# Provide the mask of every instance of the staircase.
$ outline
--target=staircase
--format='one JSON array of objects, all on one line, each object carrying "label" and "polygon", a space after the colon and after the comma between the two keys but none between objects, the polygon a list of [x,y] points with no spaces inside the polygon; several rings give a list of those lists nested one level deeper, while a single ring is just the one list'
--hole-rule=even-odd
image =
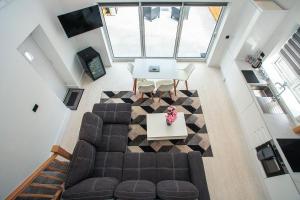
[{"label": "staircase", "polygon": [[53,153],[45,162],[41,164],[39,168],[32,173],[29,177],[24,180],[22,184],[17,187],[5,200],[39,200],[37,199],[45,200],[49,199],[50,200],[55,200],[60,199],[61,195],[63,191],[66,174],[70,160],[72,155],[62,148],[60,146],[54,145],[51,150]]}]

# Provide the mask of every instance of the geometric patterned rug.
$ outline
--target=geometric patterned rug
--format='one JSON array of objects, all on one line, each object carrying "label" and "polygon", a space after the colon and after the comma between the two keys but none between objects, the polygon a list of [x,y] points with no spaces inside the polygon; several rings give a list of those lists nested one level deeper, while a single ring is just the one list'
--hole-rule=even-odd
[{"label": "geometric patterned rug", "polygon": [[[102,91],[100,103],[131,103],[132,107],[132,112],[130,130],[128,137],[128,152],[181,152],[200,151],[203,157],[212,157],[213,155],[203,114],[200,101],[197,90],[177,90],[177,96],[172,95],[172,100],[167,93],[163,95],[161,101],[158,103],[158,95],[154,93],[154,100],[151,99],[149,94],[145,94],[142,100],[140,94],[134,95],[132,91]],[[165,113],[169,105],[175,106],[178,112],[184,112],[184,116],[186,121],[186,126],[188,134],[187,139],[182,140],[147,141],[147,132],[146,115],[149,113]]]}]

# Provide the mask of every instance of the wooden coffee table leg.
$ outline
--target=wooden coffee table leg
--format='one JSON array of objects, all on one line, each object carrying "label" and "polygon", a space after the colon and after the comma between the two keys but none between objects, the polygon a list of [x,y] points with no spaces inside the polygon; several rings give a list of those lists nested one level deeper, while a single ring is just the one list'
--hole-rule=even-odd
[{"label": "wooden coffee table leg", "polygon": [[174,94],[176,97],[177,92],[176,94],[176,80],[174,78],[173,82],[174,86]]},{"label": "wooden coffee table leg", "polygon": [[137,80],[138,79],[134,79],[133,89],[134,95],[136,94]]}]

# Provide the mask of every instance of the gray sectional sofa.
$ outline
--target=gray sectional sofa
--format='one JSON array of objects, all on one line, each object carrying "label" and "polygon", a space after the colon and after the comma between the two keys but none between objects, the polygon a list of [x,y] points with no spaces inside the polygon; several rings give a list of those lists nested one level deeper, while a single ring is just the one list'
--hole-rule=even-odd
[{"label": "gray sectional sofa", "polygon": [[127,144],[127,139],[131,117],[131,104],[95,104],[93,111],[84,114],[79,135],[79,139],[75,147],[65,182],[65,190],[62,196],[63,199],[83,199],[87,200],[106,199],[139,200],[161,199],[170,200],[183,199],[187,200],[202,199],[201,191],[203,187],[202,179],[205,175],[198,169],[203,168],[200,152],[180,153],[136,153],[126,152]]}]

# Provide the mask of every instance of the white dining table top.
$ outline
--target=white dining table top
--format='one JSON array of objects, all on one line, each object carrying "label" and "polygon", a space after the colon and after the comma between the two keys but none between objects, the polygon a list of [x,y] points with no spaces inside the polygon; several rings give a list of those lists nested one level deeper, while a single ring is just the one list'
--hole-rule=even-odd
[{"label": "white dining table top", "polygon": [[[140,78],[151,79],[177,79],[178,76],[176,68],[176,60],[174,59],[135,59],[134,66],[133,74],[132,75],[134,79]],[[159,72],[149,72],[149,67],[152,66],[157,66],[161,67]]]}]

